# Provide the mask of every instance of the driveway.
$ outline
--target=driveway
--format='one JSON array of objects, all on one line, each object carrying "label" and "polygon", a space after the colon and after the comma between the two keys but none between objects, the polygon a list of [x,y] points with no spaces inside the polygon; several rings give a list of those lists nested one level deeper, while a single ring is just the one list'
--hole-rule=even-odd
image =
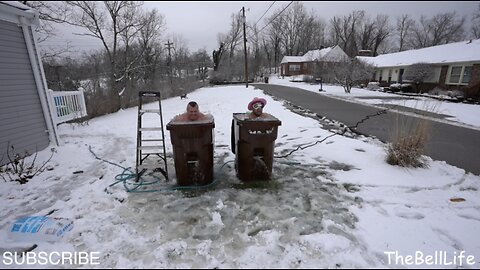
[{"label": "driveway", "polygon": [[[480,175],[480,131],[456,125],[452,125],[434,120],[436,118],[442,118],[442,115],[437,115],[433,118],[430,114],[427,121],[431,124],[431,136],[429,141],[426,146],[426,154],[433,159],[446,161],[448,163],[464,169],[477,175]],[[355,103],[345,101],[297,88],[270,84],[251,84],[268,94],[287,101],[333,120],[339,121],[349,126],[354,126],[368,115],[374,115],[379,112],[378,108],[371,106]],[[391,141],[392,136],[392,132],[399,123],[410,123],[416,120],[414,116],[389,111],[386,113],[370,118],[358,126],[356,131],[362,134],[375,136],[382,141],[387,142]],[[402,107],[397,107],[396,110],[402,110]]]}]

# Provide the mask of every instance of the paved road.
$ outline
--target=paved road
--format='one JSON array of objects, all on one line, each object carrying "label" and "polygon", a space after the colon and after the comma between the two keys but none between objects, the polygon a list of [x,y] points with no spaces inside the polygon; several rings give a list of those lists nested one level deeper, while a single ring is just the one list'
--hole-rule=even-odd
[{"label": "paved road", "polygon": [[[436,160],[443,160],[450,164],[464,169],[477,175],[480,175],[480,131],[454,125],[428,120],[431,123],[432,131],[431,137],[426,147],[426,154]],[[365,116],[374,114],[380,110],[374,107],[340,100],[297,88],[283,86],[270,84],[254,84],[254,86],[277,98],[283,99],[330,119],[342,122],[348,126],[352,126],[365,117]],[[416,117],[390,112],[371,118],[363,123],[357,128],[357,132],[364,134],[372,135],[385,142],[391,140],[392,131],[398,122],[403,123],[411,123]]]}]

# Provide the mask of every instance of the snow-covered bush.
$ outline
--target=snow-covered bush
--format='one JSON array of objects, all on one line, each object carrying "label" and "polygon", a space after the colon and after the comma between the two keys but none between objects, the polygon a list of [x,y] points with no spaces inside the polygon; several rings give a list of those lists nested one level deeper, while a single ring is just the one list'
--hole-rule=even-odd
[{"label": "snow-covered bush", "polygon": [[400,87],[402,92],[413,92],[413,85],[408,83],[402,83]]},{"label": "snow-covered bush", "polygon": [[447,95],[453,98],[462,99],[466,98],[465,97],[465,93],[463,91],[456,89],[457,90],[448,91]]},{"label": "snow-covered bush", "polygon": [[446,95],[446,90],[440,87],[437,86],[435,87],[431,90],[428,93],[428,94],[437,96],[440,95]]},{"label": "snow-covered bush", "polygon": [[389,87],[392,92],[397,92],[401,91],[401,84],[397,83],[393,83],[395,84],[391,84]]},{"label": "snow-covered bush", "polygon": [[369,82],[366,87],[369,90],[375,91],[379,91],[382,89],[379,85],[379,82]]}]

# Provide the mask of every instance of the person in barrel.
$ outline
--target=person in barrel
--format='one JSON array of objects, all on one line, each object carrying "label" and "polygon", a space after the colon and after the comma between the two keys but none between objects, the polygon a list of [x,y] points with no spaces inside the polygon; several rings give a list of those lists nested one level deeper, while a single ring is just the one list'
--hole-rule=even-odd
[{"label": "person in barrel", "polygon": [[199,121],[208,120],[209,118],[204,114],[199,111],[199,105],[194,101],[192,101],[188,103],[185,113],[175,116],[174,121],[185,122]]},{"label": "person in barrel", "polygon": [[252,112],[248,112],[248,118],[251,119],[268,118],[273,117],[269,114],[263,112],[263,108],[265,107],[267,102],[264,98],[255,97],[248,105],[248,110]]}]

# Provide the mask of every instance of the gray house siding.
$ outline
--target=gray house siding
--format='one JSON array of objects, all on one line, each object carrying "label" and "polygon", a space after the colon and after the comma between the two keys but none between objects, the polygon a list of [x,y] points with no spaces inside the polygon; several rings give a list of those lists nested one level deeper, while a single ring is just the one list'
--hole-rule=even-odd
[{"label": "gray house siding", "polygon": [[0,21],[0,127],[0,165],[7,163],[8,159],[6,155],[8,145],[13,146],[16,153],[22,154],[26,151],[31,154],[48,146],[50,142],[45,121],[27,49],[23,34],[22,28],[16,24],[4,21]]}]

